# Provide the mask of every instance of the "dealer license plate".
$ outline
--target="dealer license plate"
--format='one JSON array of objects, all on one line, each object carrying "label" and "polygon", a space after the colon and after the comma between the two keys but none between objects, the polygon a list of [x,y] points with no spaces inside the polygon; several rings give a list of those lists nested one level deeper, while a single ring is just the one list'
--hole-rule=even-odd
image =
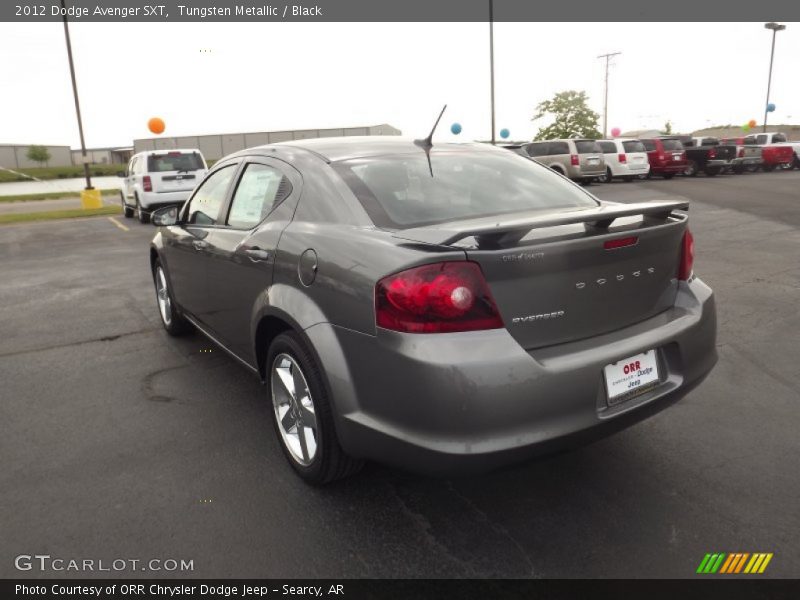
[{"label": "dealer license plate", "polygon": [[609,403],[612,404],[619,401],[624,397],[649,388],[659,380],[658,364],[655,350],[650,350],[604,367],[604,371]]}]

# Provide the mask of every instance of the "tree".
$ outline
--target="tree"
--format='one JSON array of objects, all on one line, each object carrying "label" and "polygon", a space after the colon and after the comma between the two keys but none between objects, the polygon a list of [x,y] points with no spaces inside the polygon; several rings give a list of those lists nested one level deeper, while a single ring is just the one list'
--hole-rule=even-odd
[{"label": "tree", "polygon": [[535,121],[546,116],[551,116],[554,120],[549,126],[539,129],[536,135],[536,139],[545,139],[582,137],[594,139],[599,139],[602,135],[598,128],[599,115],[590,109],[587,104],[588,98],[585,92],[569,90],[558,93],[551,99],[539,103],[536,108],[536,113],[531,120]]},{"label": "tree", "polygon": [[51,156],[49,150],[45,146],[37,145],[31,145],[28,149],[26,156],[29,160],[41,164],[39,165],[46,164],[50,160]]},{"label": "tree", "polygon": [[671,120],[670,122],[668,119],[665,123],[664,128],[664,133],[668,135],[670,135],[673,133]]}]

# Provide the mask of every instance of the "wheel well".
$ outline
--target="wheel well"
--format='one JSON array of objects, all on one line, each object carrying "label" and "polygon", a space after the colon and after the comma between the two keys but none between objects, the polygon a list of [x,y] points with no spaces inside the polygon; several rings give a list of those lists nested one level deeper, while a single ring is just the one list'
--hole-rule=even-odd
[{"label": "wheel well", "polygon": [[565,175],[565,171],[564,170],[560,165],[555,164],[550,166],[550,169],[555,171],[563,175]]},{"label": "wheel well", "polygon": [[258,369],[262,378],[266,377],[266,366],[265,364],[269,347],[273,339],[285,331],[292,330],[292,326],[278,317],[272,316],[267,316],[262,318],[257,327],[255,338],[255,350]]},{"label": "wheel well", "polygon": [[158,257],[158,254],[155,248],[150,248],[150,259],[151,273],[154,269],[154,266],[156,261]]}]

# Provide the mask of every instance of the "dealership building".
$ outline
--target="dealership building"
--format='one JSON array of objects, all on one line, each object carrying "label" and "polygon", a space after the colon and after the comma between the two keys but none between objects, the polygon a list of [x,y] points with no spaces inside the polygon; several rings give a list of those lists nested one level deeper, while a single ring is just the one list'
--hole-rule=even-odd
[{"label": "dealership building", "polygon": [[207,160],[217,160],[229,154],[248,148],[278,142],[326,137],[384,135],[401,135],[401,131],[387,124],[382,125],[342,128],[312,129],[207,135],[135,139],[133,149],[134,153],[150,150],[165,150],[177,148],[198,148]]}]

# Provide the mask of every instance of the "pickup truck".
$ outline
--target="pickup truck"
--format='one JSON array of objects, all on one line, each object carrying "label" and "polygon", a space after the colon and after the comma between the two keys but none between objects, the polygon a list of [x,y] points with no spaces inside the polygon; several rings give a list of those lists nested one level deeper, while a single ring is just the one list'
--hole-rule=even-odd
[{"label": "pickup truck", "polygon": [[[790,142],[785,134],[781,132],[767,132],[765,133],[751,134],[744,139],[755,139],[753,143],[764,146],[787,146],[792,148],[792,156],[788,168],[800,168],[800,141],[796,141]],[[769,170],[775,169],[774,165]]]},{"label": "pickup truck", "polygon": [[744,139],[745,144],[758,145],[762,147],[762,169],[766,172],[770,172],[777,168],[792,168],[795,162],[796,153],[793,145],[787,142],[786,136],[781,133],[763,133],[747,135]]},{"label": "pickup truck", "polygon": [[721,139],[721,143],[725,145],[733,145],[736,149],[736,156],[732,162],[732,169],[734,173],[740,174],[747,170],[752,172],[758,170],[762,164],[762,146],[751,144],[745,144],[743,136],[738,138],[725,138]]},{"label": "pickup truck", "polygon": [[703,171],[708,176],[715,176],[733,165],[733,161],[736,156],[736,148],[731,145],[722,145],[717,137],[690,137],[682,139],[688,162],[684,174],[688,176],[696,176],[699,171]]}]

